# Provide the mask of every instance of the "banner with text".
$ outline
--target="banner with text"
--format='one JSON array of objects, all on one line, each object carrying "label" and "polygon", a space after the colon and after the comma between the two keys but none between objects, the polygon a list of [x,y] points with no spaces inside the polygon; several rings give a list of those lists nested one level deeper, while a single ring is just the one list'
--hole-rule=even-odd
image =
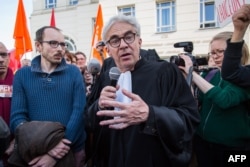
[{"label": "banner with text", "polygon": [[215,3],[215,4],[217,15],[218,20],[220,28],[221,27],[223,27],[230,23],[232,20],[232,15],[245,4],[250,4],[250,0],[216,0]]}]

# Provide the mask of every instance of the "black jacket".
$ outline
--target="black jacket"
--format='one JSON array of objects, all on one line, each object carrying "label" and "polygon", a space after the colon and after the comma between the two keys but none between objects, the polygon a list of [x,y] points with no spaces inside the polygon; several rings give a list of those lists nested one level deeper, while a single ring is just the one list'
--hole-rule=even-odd
[{"label": "black jacket", "polygon": [[227,41],[227,47],[225,51],[224,56],[222,67],[222,78],[231,82],[235,83],[235,84],[246,88],[249,87],[250,87],[250,65],[244,66],[241,65],[242,49],[244,42],[244,41],[236,43],[230,43],[230,39],[228,40]]}]

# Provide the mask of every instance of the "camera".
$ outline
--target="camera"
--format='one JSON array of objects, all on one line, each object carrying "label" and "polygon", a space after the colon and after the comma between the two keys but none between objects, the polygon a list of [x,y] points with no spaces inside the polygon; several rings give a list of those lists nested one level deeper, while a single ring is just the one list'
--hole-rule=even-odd
[{"label": "camera", "polygon": [[[193,63],[193,69],[196,71],[200,71],[200,66],[204,66],[208,65],[207,59],[205,57],[197,58],[196,57],[192,55],[193,47],[193,42],[189,41],[185,41],[187,42],[179,42],[174,44],[175,49],[176,48],[180,48],[180,47],[184,48],[185,53],[184,54],[190,57]],[[179,56],[175,55],[170,57],[170,62],[176,64],[178,66],[185,66],[185,61]]]}]

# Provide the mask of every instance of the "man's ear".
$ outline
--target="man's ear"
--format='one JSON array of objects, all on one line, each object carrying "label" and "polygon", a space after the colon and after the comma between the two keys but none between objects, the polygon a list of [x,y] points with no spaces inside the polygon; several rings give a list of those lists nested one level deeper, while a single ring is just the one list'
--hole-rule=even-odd
[{"label": "man's ear", "polygon": [[36,40],[35,45],[36,51],[40,53],[41,49],[41,43],[37,41]]},{"label": "man's ear", "polygon": [[104,48],[108,54],[108,55],[112,57],[110,53],[109,54],[109,50],[110,52],[109,47],[105,46],[105,48]]},{"label": "man's ear", "polygon": [[106,51],[107,53],[109,51],[107,46],[104,47],[104,48]]},{"label": "man's ear", "polygon": [[138,42],[139,42],[139,46],[141,47],[142,43],[142,39],[140,38]]}]

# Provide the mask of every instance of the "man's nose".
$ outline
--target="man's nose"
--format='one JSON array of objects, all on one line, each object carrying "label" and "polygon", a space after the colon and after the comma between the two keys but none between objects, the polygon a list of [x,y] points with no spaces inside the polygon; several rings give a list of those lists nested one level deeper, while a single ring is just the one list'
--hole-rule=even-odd
[{"label": "man's nose", "polygon": [[4,57],[3,59],[1,55],[0,58],[0,62],[3,62],[4,61]]},{"label": "man's nose", "polygon": [[129,45],[125,42],[124,38],[119,39],[121,40],[120,45],[120,47],[125,47]]}]

